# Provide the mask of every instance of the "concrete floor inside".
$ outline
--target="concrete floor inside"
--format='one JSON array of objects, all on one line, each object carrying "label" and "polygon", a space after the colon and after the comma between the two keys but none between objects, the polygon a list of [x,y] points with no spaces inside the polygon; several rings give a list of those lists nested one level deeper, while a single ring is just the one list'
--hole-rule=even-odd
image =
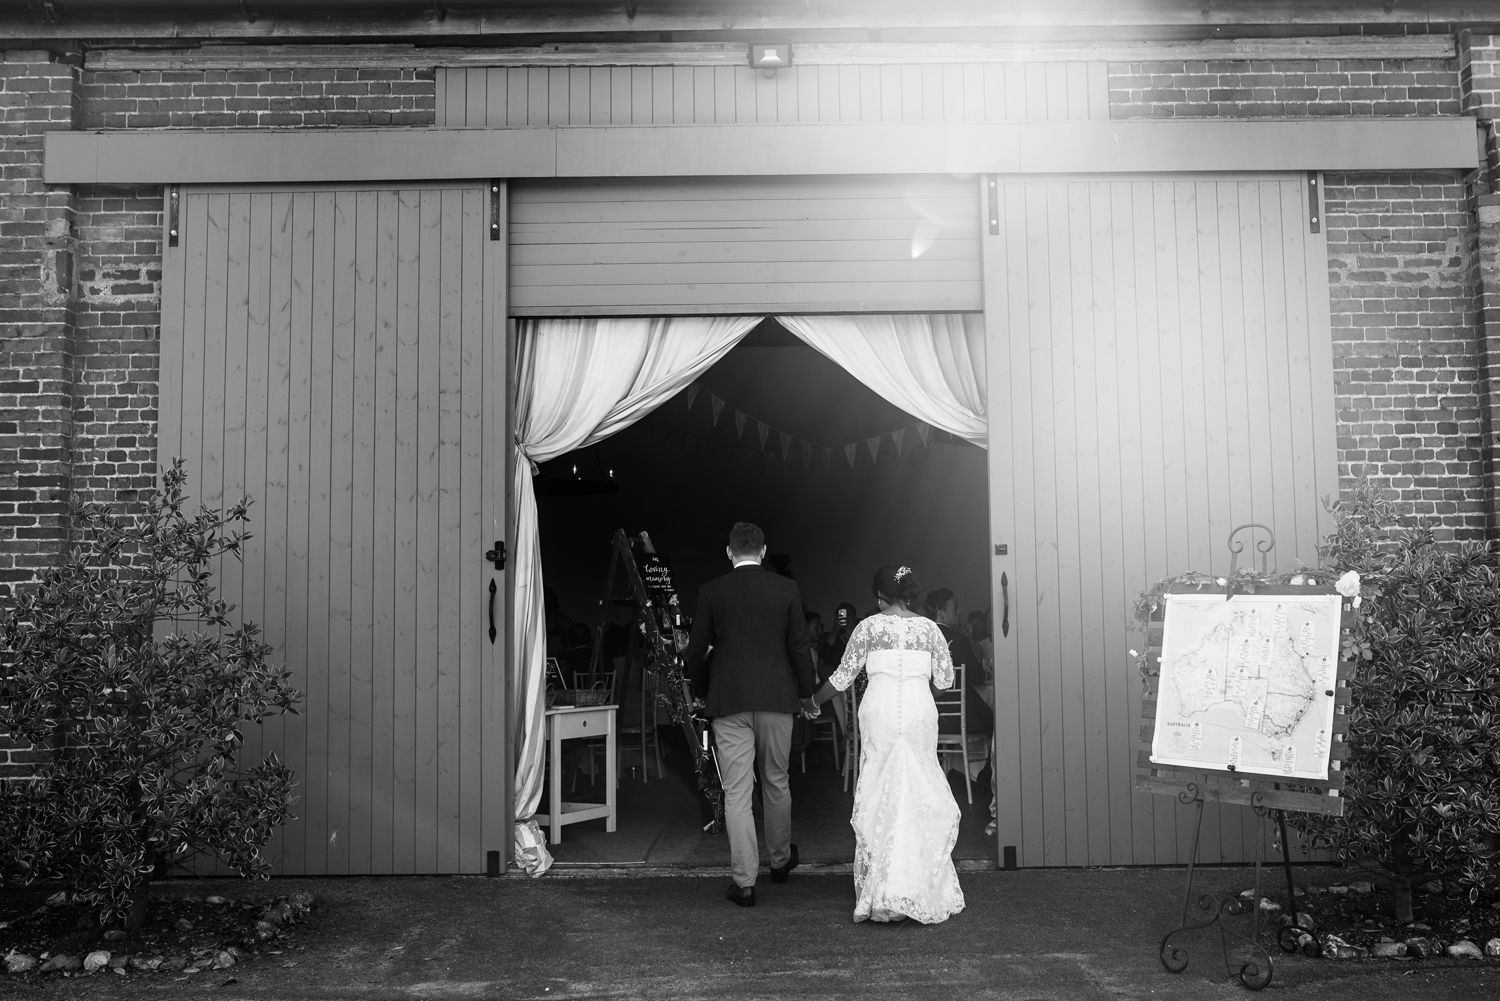
[{"label": "concrete floor inside", "polygon": [[[705,800],[697,791],[685,740],[680,733],[663,726],[660,732],[661,775],[648,751],[649,772],[642,777],[639,736],[620,737],[616,832],[606,832],[602,818],[563,826],[559,842],[548,846],[558,867],[725,868],[728,864],[727,836],[702,830],[708,818]],[[846,781],[829,742],[819,741],[807,747],[804,771],[802,754],[792,751],[790,781],[793,800],[793,837],[804,865],[846,865],[853,862],[854,838],[850,824],[854,781]],[[950,770],[949,782],[963,814],[955,861],[993,864],[996,858],[995,840],[983,833],[989,818],[989,770],[985,770],[972,785],[973,804],[969,803],[960,774]],[[569,802],[603,802],[602,749],[592,753],[580,746],[565,759],[562,797]]]}]

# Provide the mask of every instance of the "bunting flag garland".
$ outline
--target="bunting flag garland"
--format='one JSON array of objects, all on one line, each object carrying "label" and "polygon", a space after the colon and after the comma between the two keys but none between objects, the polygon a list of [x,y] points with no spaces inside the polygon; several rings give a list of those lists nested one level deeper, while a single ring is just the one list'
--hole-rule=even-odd
[{"label": "bunting flag garland", "polygon": [[[829,471],[836,453],[842,452],[846,462],[852,467],[858,463],[861,452],[868,454],[872,462],[877,462],[884,443],[889,439],[897,456],[903,455],[908,448],[916,448],[911,435],[925,448],[933,444],[933,427],[922,422],[917,422],[861,440],[837,445],[822,445],[782,430],[738,408],[699,383],[692,383],[685,390],[686,408],[691,410],[700,396],[707,396],[713,424],[717,428],[726,407],[733,417],[736,437],[743,438],[747,422],[754,422],[761,452],[770,457],[779,451],[783,469],[789,467],[794,446],[802,451],[803,469],[810,469],[816,456],[821,455],[823,471]],[[774,451],[768,448],[772,432],[776,434],[776,447]],[[699,443],[694,441],[695,452]]]}]

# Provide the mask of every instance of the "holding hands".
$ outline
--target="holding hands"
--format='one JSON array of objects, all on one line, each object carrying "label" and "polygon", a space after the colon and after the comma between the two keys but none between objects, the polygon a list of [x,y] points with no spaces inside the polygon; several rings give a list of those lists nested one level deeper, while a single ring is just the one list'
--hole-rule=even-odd
[{"label": "holding hands", "polygon": [[820,707],[812,696],[800,700],[801,702],[801,716],[805,719],[817,719],[821,714]]}]

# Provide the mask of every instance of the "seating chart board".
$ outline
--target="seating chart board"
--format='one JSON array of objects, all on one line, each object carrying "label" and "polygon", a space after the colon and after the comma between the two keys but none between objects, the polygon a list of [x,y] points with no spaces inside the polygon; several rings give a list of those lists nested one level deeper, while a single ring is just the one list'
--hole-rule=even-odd
[{"label": "seating chart board", "polygon": [[1155,727],[1150,759],[1157,764],[1207,768],[1297,779],[1327,780],[1334,720],[1342,603],[1340,594],[1244,594],[1232,595],[1166,594]]}]

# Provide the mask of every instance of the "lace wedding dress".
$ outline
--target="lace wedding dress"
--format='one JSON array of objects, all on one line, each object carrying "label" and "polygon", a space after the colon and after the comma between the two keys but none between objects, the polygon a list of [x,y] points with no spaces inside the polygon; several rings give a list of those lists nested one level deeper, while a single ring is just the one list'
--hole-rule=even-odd
[{"label": "lace wedding dress", "polygon": [[936,755],[937,714],[928,683],[951,688],[954,672],[946,642],[936,625],[926,618],[879,614],[863,620],[854,630],[839,667],[829,680],[837,690],[846,690],[862,669],[867,671],[868,687],[859,704],[860,766],[851,821],[856,840],[854,871],[856,898],[854,920],[890,921],[908,917],[924,923],[940,923],[964,908],[964,899],[952,860],[961,814]]}]

